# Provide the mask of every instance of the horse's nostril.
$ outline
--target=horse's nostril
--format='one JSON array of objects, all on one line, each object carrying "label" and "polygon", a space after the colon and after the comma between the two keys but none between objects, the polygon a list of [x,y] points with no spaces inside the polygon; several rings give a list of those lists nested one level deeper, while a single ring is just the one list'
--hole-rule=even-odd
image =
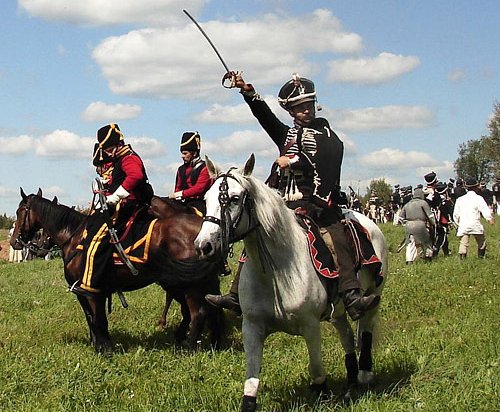
[{"label": "horse's nostril", "polygon": [[211,243],[207,243],[202,249],[203,254],[205,255],[209,255],[212,251],[213,249]]}]

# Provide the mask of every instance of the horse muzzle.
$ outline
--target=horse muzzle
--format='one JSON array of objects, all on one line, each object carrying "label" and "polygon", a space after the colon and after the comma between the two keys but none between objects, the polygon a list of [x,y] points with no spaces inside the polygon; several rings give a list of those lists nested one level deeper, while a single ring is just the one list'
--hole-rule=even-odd
[{"label": "horse muzzle", "polygon": [[10,246],[15,250],[22,250],[25,244],[20,238],[19,235],[18,237],[12,238],[10,240]]}]

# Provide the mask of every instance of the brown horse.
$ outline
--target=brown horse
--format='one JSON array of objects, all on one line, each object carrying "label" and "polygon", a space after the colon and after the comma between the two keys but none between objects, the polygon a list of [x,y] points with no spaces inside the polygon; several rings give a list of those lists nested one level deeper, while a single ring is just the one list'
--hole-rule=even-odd
[{"label": "brown horse", "polygon": [[[97,352],[110,352],[112,348],[105,307],[106,298],[115,292],[136,290],[154,283],[159,284],[180,302],[184,319],[176,333],[176,340],[182,340],[186,336],[189,325],[191,325],[188,343],[193,348],[200,341],[205,323],[208,323],[212,345],[218,347],[222,336],[224,320],[222,310],[214,308],[205,303],[204,296],[208,293],[220,293],[220,288],[218,275],[221,265],[219,261],[205,262],[198,259],[194,247],[194,240],[202,224],[202,218],[180,206],[175,206],[156,198],[154,210],[159,218],[156,222],[151,233],[149,255],[147,262],[137,267],[139,274],[135,277],[125,265],[114,265],[112,261],[108,265],[103,294],[92,297],[76,296],[85,314],[89,328],[91,343]],[[43,198],[41,190],[36,194],[26,195],[21,187],[21,201],[16,212],[17,218],[16,226],[10,242],[12,247],[19,250],[31,240],[41,227],[61,249],[64,265],[64,274],[69,286],[81,278],[81,270],[84,253],[77,251],[88,216],[69,207]]]}]

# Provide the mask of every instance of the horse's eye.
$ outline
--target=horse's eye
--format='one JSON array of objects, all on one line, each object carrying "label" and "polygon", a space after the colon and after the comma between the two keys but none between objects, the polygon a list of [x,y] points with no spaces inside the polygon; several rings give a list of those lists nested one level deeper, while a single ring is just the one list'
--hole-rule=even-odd
[{"label": "horse's eye", "polygon": [[237,195],[233,195],[231,198],[231,203],[239,203],[240,197]]}]

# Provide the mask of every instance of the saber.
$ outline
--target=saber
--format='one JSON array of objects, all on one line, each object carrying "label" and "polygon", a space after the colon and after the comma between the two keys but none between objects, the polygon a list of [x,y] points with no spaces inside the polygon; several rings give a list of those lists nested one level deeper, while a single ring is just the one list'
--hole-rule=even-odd
[{"label": "saber", "polygon": [[183,11],[188,17],[196,26],[206,39],[218,57],[222,64],[226,70],[227,73],[231,72],[220,54],[215,46],[211,40],[202,28],[198,23],[189,13],[189,12],[184,9],[183,10]]}]

